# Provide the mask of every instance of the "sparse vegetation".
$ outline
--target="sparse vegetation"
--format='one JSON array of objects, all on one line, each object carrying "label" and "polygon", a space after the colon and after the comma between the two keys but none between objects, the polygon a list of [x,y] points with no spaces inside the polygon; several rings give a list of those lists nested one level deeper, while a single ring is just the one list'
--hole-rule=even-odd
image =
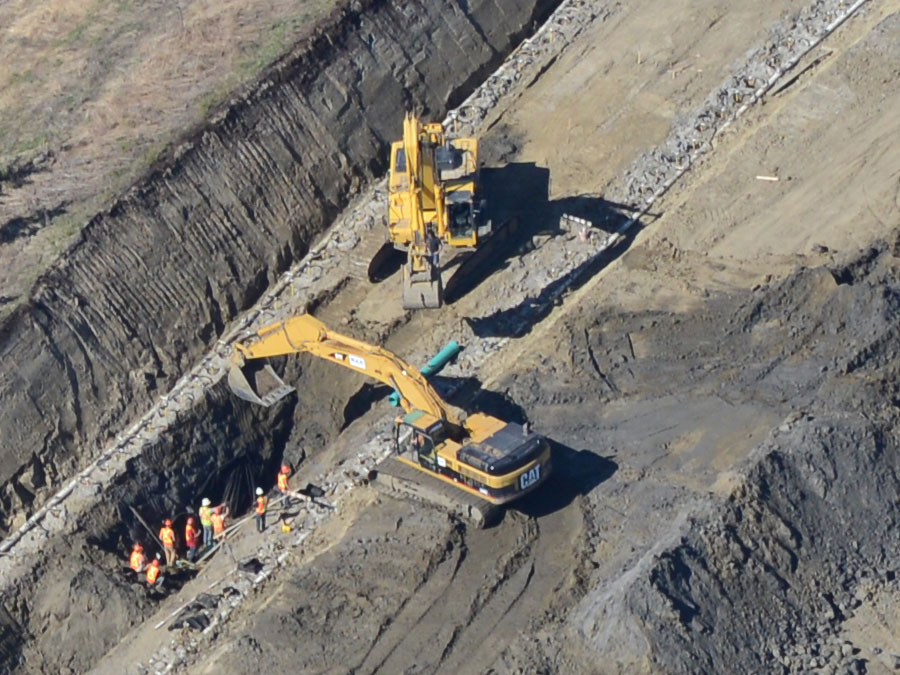
[{"label": "sparse vegetation", "polygon": [[4,185],[0,195],[0,225],[64,202],[71,205],[36,234],[0,246],[0,284],[8,295],[24,296],[37,275],[30,267],[44,268],[93,214],[107,206],[154,162],[179,134],[197,124],[310,31],[337,4],[337,0],[270,0],[250,5],[232,0],[180,0],[174,3],[141,3],[130,0],[71,2],[64,0],[11,0],[0,5],[0,59],[6,67],[0,70],[0,167],[24,166],[39,158],[41,165],[14,186]]}]

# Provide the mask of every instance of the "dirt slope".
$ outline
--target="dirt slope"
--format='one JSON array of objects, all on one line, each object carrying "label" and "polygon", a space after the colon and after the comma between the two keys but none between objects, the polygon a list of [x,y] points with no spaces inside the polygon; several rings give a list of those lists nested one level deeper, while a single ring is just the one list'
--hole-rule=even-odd
[{"label": "dirt slope", "polygon": [[258,85],[194,136],[110,209],[96,215],[63,259],[41,276],[26,302],[0,322],[0,447],[1,529],[17,527],[71,474],[174,383],[221,336],[227,323],[255,302],[272,280],[307,250],[361,186],[384,170],[386,144],[398,134],[398,120],[412,103],[428,111],[443,111],[495,67],[554,3],[527,1],[498,4],[485,0],[446,11],[429,2],[400,9],[384,2],[346,7],[291,57],[266,74]]},{"label": "dirt slope", "polygon": [[[328,672],[747,672],[888,668],[896,635],[885,617],[898,606],[890,552],[896,548],[895,387],[897,173],[896,168],[898,3],[876,3],[809,58],[810,69],[717,139],[716,150],[654,208],[638,237],[556,307],[529,313],[545,289],[544,281],[580,253],[579,237],[554,227],[561,212],[575,212],[610,230],[622,221],[620,206],[605,200],[620,189],[620,177],[639,154],[658,142],[721,82],[731,64],[764,39],[789,4],[686,3],[663,7],[651,2],[612,8],[511,105],[498,110],[483,141],[497,168],[494,184],[520,187],[495,194],[499,209],[523,218],[527,240],[483,282],[440,314],[397,312],[395,283],[369,287],[354,275],[315,308],[320,316],[362,337],[382,336],[393,350],[421,358],[452,336],[470,346],[462,360],[486,391],[463,388],[456,401],[514,420],[530,419],[555,442],[557,473],[545,490],[511,510],[497,528],[477,533],[435,511],[380,497],[361,487],[297,549],[285,549],[277,532],[241,534],[234,542],[234,555],[285,555],[283,567],[245,596],[230,621],[205,634],[148,630],[182,602],[230,571],[232,561],[222,555],[178,596],[143,606],[141,620],[115,647],[97,646],[97,672],[150,672],[170,661],[150,661],[168,649],[189,673],[238,672],[262,668]],[[350,461],[392,414],[378,395],[361,395],[343,433],[302,465],[302,481]],[[880,237],[886,241],[861,255],[848,250]],[[75,545],[87,563],[93,550],[79,533]],[[878,513],[879,527],[850,539]],[[109,549],[99,563],[109,569],[117,558]],[[39,639],[54,634],[48,619]],[[312,390],[302,405],[316,405]]]}]

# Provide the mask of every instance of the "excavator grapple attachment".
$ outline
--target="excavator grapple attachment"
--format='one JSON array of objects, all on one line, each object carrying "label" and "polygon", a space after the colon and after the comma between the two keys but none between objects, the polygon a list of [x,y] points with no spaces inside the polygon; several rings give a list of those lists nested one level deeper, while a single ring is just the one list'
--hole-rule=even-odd
[{"label": "excavator grapple attachment", "polygon": [[295,388],[284,383],[282,379],[276,374],[269,364],[261,368],[257,362],[251,362],[242,366],[234,361],[230,367],[227,379],[230,388],[235,395],[242,399],[255,404],[267,407],[275,403],[294,391]]}]

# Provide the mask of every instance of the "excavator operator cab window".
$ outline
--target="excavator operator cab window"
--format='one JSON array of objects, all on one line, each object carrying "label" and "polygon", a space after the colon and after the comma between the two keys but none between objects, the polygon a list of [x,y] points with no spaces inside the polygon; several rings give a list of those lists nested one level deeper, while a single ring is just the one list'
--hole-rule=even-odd
[{"label": "excavator operator cab window", "polygon": [[397,148],[394,156],[393,165],[395,173],[402,173],[406,171],[406,163],[405,150],[402,148]]},{"label": "excavator operator cab window", "polygon": [[405,454],[407,453],[416,457],[427,456],[432,455],[434,451],[434,444],[432,440],[428,435],[417,430],[413,429],[412,433],[407,438],[400,451]]},{"label": "excavator operator cab window", "polygon": [[451,172],[460,168],[463,163],[463,155],[462,151],[454,147],[448,143],[435,149],[435,158],[438,170],[442,172]]},{"label": "excavator operator cab window", "polygon": [[458,196],[465,201],[453,201],[453,197],[457,196],[456,192],[451,194],[451,200],[448,206],[449,228],[454,237],[468,237],[472,235],[472,231],[474,227],[474,215],[471,201],[469,201],[472,193],[468,192]]},{"label": "excavator operator cab window", "polygon": [[444,439],[445,431],[442,424],[438,423],[433,425],[426,431],[411,425],[403,424],[403,431],[397,428],[399,439],[399,449],[401,454],[410,455],[419,459],[430,458],[434,462],[435,449]]}]

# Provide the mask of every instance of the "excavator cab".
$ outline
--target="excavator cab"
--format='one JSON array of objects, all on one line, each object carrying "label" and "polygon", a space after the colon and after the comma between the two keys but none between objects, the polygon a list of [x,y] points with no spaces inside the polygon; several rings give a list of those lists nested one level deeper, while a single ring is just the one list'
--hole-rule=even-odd
[{"label": "excavator cab", "polygon": [[399,454],[415,461],[432,471],[439,472],[438,454],[437,450],[447,438],[448,431],[443,420],[422,411],[416,410],[398,419],[394,429],[395,440],[395,446]]}]

